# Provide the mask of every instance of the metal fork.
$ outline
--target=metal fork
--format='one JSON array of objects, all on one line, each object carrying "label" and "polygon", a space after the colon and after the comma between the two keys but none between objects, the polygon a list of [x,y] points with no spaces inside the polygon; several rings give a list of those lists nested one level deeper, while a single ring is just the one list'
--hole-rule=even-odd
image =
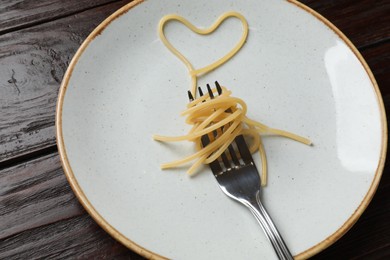
[{"label": "metal fork", "polygon": [[[259,174],[247,145],[242,135],[236,137],[232,144],[228,148],[218,159],[210,163],[209,165],[220,187],[225,194],[231,198],[243,204],[250,209],[271,243],[279,259],[284,259],[289,260],[294,259],[274,224],[260,200],[261,186],[261,180]],[[210,137],[204,134],[201,139],[203,146],[207,146],[210,142]],[[214,94],[208,83],[207,88],[210,98],[214,98]],[[219,95],[223,92],[219,84],[215,82],[217,91]],[[203,95],[202,89],[199,87],[199,95]],[[215,138],[218,135],[217,131],[212,132]],[[191,101],[194,99],[189,91],[189,97]]]}]

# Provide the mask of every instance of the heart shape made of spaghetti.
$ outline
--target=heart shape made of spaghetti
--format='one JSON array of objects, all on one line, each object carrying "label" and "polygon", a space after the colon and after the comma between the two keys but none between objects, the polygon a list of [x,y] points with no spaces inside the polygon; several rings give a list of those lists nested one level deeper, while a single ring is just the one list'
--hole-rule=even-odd
[{"label": "heart shape made of spaghetti", "polygon": [[[162,41],[170,51],[182,61],[186,65],[193,82],[192,91],[195,95],[196,81],[196,77],[200,75],[205,74],[217,68],[221,65],[226,62],[234,56],[241,48],[245,42],[247,38],[248,34],[248,24],[246,20],[240,13],[234,12],[226,12],[217,19],[210,27],[203,29],[199,28],[195,26],[186,19],[180,16],[174,14],[165,16],[160,20],[159,27],[159,35]],[[173,20],[180,22],[188,28],[193,32],[200,35],[208,35],[212,33],[219,28],[220,25],[227,19],[232,17],[238,18],[242,22],[243,28],[243,33],[238,43],[226,54],[212,63],[199,69],[195,69],[186,57],[181,53],[169,42],[164,33],[164,27],[167,22]]]}]

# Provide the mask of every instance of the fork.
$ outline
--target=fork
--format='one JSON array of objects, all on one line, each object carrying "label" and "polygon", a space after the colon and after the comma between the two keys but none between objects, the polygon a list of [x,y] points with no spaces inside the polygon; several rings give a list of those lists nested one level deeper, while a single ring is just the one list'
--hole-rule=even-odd
[{"label": "fork", "polygon": [[[217,159],[209,164],[210,167],[222,191],[229,197],[241,203],[250,209],[271,243],[279,259],[288,260],[294,259],[284,241],[260,200],[261,186],[261,180],[257,169],[243,136],[239,134],[225,152]],[[210,142],[210,138],[207,134],[201,137],[202,146],[207,146]],[[222,89],[216,80],[215,83],[218,95],[222,94]],[[207,88],[210,98],[214,99],[214,94],[208,83]],[[188,92],[190,101],[195,100],[190,92]],[[203,96],[202,88],[198,88],[200,96]],[[219,133],[215,130],[212,134],[216,137]],[[227,112],[231,112],[230,108]],[[223,126],[221,130],[223,131]]]}]

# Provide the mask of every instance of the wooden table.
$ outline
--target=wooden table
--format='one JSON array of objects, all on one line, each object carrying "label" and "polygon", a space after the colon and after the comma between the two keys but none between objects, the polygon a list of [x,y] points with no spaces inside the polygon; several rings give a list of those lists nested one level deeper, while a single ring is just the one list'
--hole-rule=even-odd
[{"label": "wooden table", "polygon": [[[75,197],[63,173],[56,148],[54,119],[58,90],[65,71],[72,57],[86,36],[102,21],[117,9],[126,4],[130,0],[42,0],[38,1],[16,0],[0,0],[0,216],[0,259],[63,258],[111,258],[141,259],[143,258],[130,251],[113,239],[99,227],[84,210]],[[386,0],[303,0],[303,2],[326,17],[345,33],[361,52],[371,68],[381,89],[386,109],[390,104],[390,2]],[[377,192],[370,205],[360,219],[349,232],[333,245],[312,259],[390,259],[390,167],[385,167],[382,179]]]}]

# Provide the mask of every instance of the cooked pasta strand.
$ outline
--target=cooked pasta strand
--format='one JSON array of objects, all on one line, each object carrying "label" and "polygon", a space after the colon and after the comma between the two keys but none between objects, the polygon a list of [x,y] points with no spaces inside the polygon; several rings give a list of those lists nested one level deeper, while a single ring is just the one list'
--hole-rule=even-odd
[{"label": "cooked pasta strand", "polygon": [[[221,15],[211,27],[204,29],[198,28],[192,24],[186,19],[178,15],[174,14],[167,15],[162,18],[159,23],[158,29],[158,33],[160,38],[165,46],[176,56],[182,61],[187,68],[192,82],[191,91],[194,97],[196,96],[197,78],[198,76],[203,75],[217,68],[232,58],[242,47],[244,45],[248,35],[249,30],[248,28],[248,24],[244,16],[236,12],[231,11],[225,13]],[[207,35],[215,31],[220,25],[224,20],[231,17],[236,18],[240,20],[242,24],[243,33],[239,41],[233,49],[228,52],[225,56],[209,65],[199,69],[195,69],[185,56],[178,51],[167,39],[164,33],[164,28],[167,22],[172,21],[176,21],[180,22],[194,32],[201,35]]]},{"label": "cooked pasta strand", "polygon": [[[234,140],[238,135],[245,135],[251,153],[259,152],[262,166],[261,169],[261,181],[262,185],[266,185],[267,181],[267,163],[266,154],[262,140],[262,136],[267,135],[276,135],[288,138],[311,146],[311,140],[286,131],[269,127],[262,123],[250,119],[246,116],[247,108],[245,102],[241,99],[231,96],[231,91],[222,86],[222,93],[212,99],[208,93],[193,100],[187,105],[187,109],[180,114],[187,117],[185,122],[193,126],[187,135],[173,137],[157,135],[152,136],[155,140],[166,142],[189,141],[194,142],[197,151],[193,154],[172,162],[161,164],[162,169],[177,167],[195,160],[188,170],[188,174],[193,174],[203,164],[208,164],[218,159]],[[233,57],[241,48],[244,44],[247,38],[249,29],[246,19],[240,14],[235,12],[227,12],[220,16],[217,20],[211,27],[204,29],[197,28],[184,18],[174,14],[165,16],[160,20],[158,31],[161,40],[170,51],[183,62],[186,67],[191,78],[191,92],[193,97],[196,97],[197,77],[205,74],[219,67]],[[195,69],[192,65],[166,38],[164,34],[164,28],[167,22],[172,21],[177,21],[182,23],[194,32],[203,35],[209,34],[216,30],[221,23],[229,17],[234,17],[239,19],[242,23],[243,33],[239,41],[233,49],[222,58],[200,69]],[[209,136],[210,142],[207,146],[203,147],[201,139],[205,134]],[[214,88],[213,93],[218,92]]]}]

